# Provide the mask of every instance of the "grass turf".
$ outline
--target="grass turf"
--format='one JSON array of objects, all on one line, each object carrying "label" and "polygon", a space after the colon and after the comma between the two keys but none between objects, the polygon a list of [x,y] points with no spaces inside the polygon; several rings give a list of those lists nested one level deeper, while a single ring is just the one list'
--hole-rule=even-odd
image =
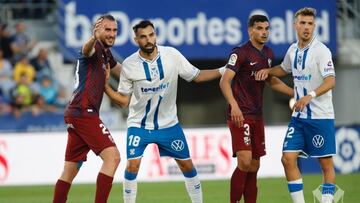
[{"label": "grass turf", "polygon": [[[137,203],[166,203],[164,202],[178,203],[191,202],[185,189],[184,182],[157,182],[150,183],[140,182],[138,185],[138,192]],[[0,186],[0,203],[47,203],[52,201],[53,190],[53,186]],[[261,178],[258,181],[259,194],[258,192],[258,203],[289,203],[291,200],[287,189],[286,180],[283,178]],[[220,181],[202,181],[204,203],[225,203],[229,202],[229,180],[222,180]],[[360,202],[360,173],[345,175],[337,175],[337,183],[345,192],[344,202],[349,203],[356,203]],[[86,203],[93,202],[95,191],[95,184],[74,184],[71,189],[68,199],[68,203]],[[321,175],[307,175],[303,177],[304,183],[304,192],[306,202],[314,202],[311,191],[317,187],[321,181]],[[118,203],[123,202],[122,197],[122,185],[116,182],[113,186],[108,203]]]}]

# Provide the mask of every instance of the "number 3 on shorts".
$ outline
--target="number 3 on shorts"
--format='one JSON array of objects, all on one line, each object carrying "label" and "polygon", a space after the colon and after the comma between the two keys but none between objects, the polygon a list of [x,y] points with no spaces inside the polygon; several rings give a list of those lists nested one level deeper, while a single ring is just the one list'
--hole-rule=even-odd
[{"label": "number 3 on shorts", "polygon": [[128,146],[132,146],[135,147],[139,146],[139,143],[141,138],[138,136],[130,135],[129,138]]}]

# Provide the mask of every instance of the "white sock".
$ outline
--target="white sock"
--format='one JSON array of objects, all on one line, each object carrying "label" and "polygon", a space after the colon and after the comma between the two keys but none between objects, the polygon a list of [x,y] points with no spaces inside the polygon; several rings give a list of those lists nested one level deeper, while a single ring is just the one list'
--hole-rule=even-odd
[{"label": "white sock", "polygon": [[334,196],[331,194],[322,194],[322,201],[320,202],[325,203],[333,203]]},{"label": "white sock", "polygon": [[[288,186],[293,203],[305,203],[303,192],[303,183],[301,177],[300,179],[292,181],[288,181]],[[301,189],[298,188],[300,187]]]},{"label": "white sock", "polygon": [[202,190],[200,181],[197,175],[191,178],[186,178],[185,176],[185,183],[187,191],[191,199],[192,203],[202,203]]},{"label": "white sock", "polygon": [[134,203],[136,202],[137,186],[137,179],[131,180],[124,179],[123,186],[123,195],[124,203]]},{"label": "white sock", "polygon": [[291,192],[290,194],[293,201],[293,203],[305,203],[303,192],[303,190],[302,190],[295,192]]}]

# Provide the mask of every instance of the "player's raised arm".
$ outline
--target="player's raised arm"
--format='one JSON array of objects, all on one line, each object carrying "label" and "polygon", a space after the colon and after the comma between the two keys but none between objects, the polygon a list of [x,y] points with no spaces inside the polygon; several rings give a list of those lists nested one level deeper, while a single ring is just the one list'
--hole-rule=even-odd
[{"label": "player's raised arm", "polygon": [[94,46],[96,42],[99,38],[101,34],[103,28],[102,23],[103,18],[101,18],[96,21],[96,22],[93,29],[93,34],[83,46],[82,48],[82,52],[84,56],[88,57],[92,56],[93,53],[94,55],[95,49],[94,51]]}]

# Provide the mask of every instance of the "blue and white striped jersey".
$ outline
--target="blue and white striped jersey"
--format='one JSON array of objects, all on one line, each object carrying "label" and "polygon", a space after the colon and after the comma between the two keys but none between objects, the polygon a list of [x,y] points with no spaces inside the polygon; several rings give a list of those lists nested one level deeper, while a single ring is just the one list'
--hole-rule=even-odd
[{"label": "blue and white striped jersey", "polygon": [[[329,76],[335,76],[335,71],[330,50],[321,42],[314,37],[307,47],[299,49],[296,42],[289,47],[281,66],[285,72],[292,73],[294,84],[295,98],[298,100],[305,95],[307,95],[310,91],[314,90],[320,86],[325,78]],[[295,117],[311,119],[334,119],[334,113],[332,101],[332,91],[330,90],[322,95],[312,99],[311,101],[302,112],[293,112],[292,116]]]},{"label": "blue and white striped jersey", "polygon": [[158,56],[152,61],[147,60],[140,56],[139,51],[136,52],[123,61],[118,91],[123,94],[131,95],[129,107],[129,115],[127,121],[127,127],[133,127],[144,128],[150,130],[154,130],[166,128],[173,126],[178,123],[176,103],[178,76],[179,76],[189,82],[196,78],[201,71],[195,67],[178,51],[175,48],[162,46],[157,46],[158,50]]}]

